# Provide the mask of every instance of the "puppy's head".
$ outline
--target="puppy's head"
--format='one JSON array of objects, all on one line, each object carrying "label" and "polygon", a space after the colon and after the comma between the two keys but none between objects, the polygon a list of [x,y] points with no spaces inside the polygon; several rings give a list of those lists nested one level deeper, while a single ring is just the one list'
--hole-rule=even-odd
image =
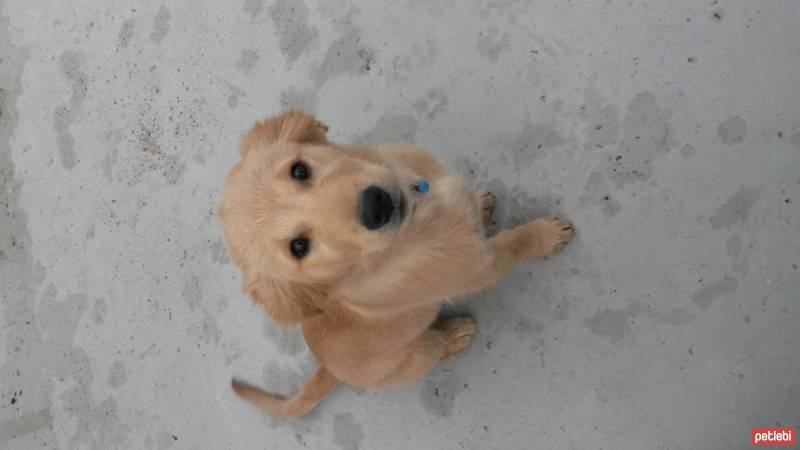
[{"label": "puppy's head", "polygon": [[406,196],[401,186],[408,186],[407,180],[371,152],[340,149],[328,142],[325,135],[327,127],[310,116],[296,111],[290,111],[256,124],[242,140],[240,161],[228,175],[219,209],[225,240],[232,260],[242,268],[244,276],[244,290],[263,304],[276,320],[285,323],[295,322],[314,310],[329,289],[356,264],[386,249],[402,229],[406,215]]}]

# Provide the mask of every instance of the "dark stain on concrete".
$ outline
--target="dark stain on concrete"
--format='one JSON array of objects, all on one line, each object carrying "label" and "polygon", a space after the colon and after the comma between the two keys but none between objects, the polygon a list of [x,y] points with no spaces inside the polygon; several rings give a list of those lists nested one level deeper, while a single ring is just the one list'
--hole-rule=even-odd
[{"label": "dark stain on concrete", "polygon": [[790,143],[795,146],[800,147],[800,131],[796,132],[798,133],[793,134],[790,138]]},{"label": "dark stain on concrete", "polygon": [[185,284],[182,293],[183,300],[189,307],[191,311],[195,311],[202,302],[203,298],[203,290],[201,281],[199,276],[193,275]]},{"label": "dark stain on concrete", "polygon": [[270,16],[276,29],[279,49],[287,59],[287,64],[292,65],[311,46],[319,41],[319,31],[309,24],[309,10],[302,1],[294,0],[277,0],[270,9]]},{"label": "dark stain on concrete", "polygon": [[583,133],[583,149],[588,152],[595,151],[616,146],[620,140],[620,115],[617,106],[610,103],[609,99],[603,97],[598,91],[597,84],[598,74],[593,74],[588,81],[584,94],[584,102],[579,108],[579,118],[584,122]]},{"label": "dark stain on concrete", "polygon": [[[22,393],[13,408],[0,408],[0,442],[9,448],[15,448],[15,439],[36,432],[43,447],[56,448],[58,443],[52,430],[53,415],[52,410],[53,382],[50,374],[46,374],[41,362],[52,358],[58,362],[65,357],[43,342],[41,329],[36,316],[37,300],[34,293],[41,281],[43,268],[35,264],[31,253],[32,239],[27,223],[28,218],[19,197],[22,185],[21,174],[17,174],[10,142],[18,117],[15,100],[22,90],[21,76],[28,58],[26,52],[12,45],[8,21],[0,14],[0,85],[3,91],[0,100],[0,208],[0,284],[4,312],[0,316],[0,329],[4,329],[1,344],[6,356],[0,368],[0,380],[3,380],[4,389]],[[46,303],[40,306],[44,308],[50,306]]]},{"label": "dark stain on concrete", "polygon": [[226,248],[223,239],[219,238],[211,244],[210,249],[210,256],[212,261],[217,264],[222,265],[228,264],[229,260],[227,256]]},{"label": "dark stain on concrete", "polygon": [[510,51],[511,46],[511,37],[509,33],[505,32],[501,33],[496,25],[490,25],[486,31],[479,31],[476,48],[479,54],[491,63],[496,63],[504,52]]},{"label": "dark stain on concrete", "polygon": [[748,129],[746,121],[740,116],[733,116],[720,123],[717,129],[717,134],[721,141],[728,146],[740,143],[746,138]]},{"label": "dark stain on concrete", "polygon": [[417,130],[419,125],[417,120],[414,116],[407,114],[384,113],[377,121],[371,129],[357,135],[353,138],[353,142],[361,144],[375,145],[380,144],[392,144],[407,143],[411,144],[415,143]]},{"label": "dark stain on concrete", "polygon": [[739,287],[739,279],[729,276],[725,276],[720,280],[710,285],[704,287],[696,291],[692,296],[692,300],[696,305],[702,309],[706,309],[712,301],[719,297],[727,295],[736,291]]},{"label": "dark stain on concrete", "polygon": [[246,0],[243,5],[243,9],[253,18],[257,17],[264,9],[264,0]]},{"label": "dark stain on concrete", "polygon": [[249,74],[253,72],[259,60],[259,55],[257,51],[253,49],[245,49],[240,51],[240,56],[235,66],[239,69],[239,71],[245,74]]},{"label": "dark stain on concrete", "polygon": [[362,41],[362,30],[354,24],[354,17],[360,11],[356,8],[351,8],[343,18],[337,20],[334,29],[339,35],[329,46],[321,62],[312,73],[312,85],[305,89],[291,88],[281,91],[280,102],[283,107],[300,107],[309,112],[314,112],[319,104],[319,92],[329,81],[341,75],[366,75],[371,73],[377,61],[378,50]]},{"label": "dark stain on concrete", "polygon": [[103,323],[106,314],[108,310],[108,306],[105,300],[101,298],[97,298],[92,309],[92,316],[95,324],[99,324]]},{"label": "dark stain on concrete", "polygon": [[441,371],[441,372],[427,375],[424,386],[421,392],[422,405],[425,411],[437,417],[449,417],[452,413],[455,406],[457,396],[463,391],[464,387],[463,381],[451,371]]},{"label": "dark stain on concrete", "polygon": [[517,319],[513,326],[514,333],[520,340],[526,341],[542,333],[545,328],[544,324],[540,321],[522,316]]},{"label": "dark stain on concrete", "polygon": [[109,369],[107,381],[107,384],[114,389],[118,389],[127,382],[128,372],[126,366],[124,362],[120,360],[115,360],[112,364]]},{"label": "dark stain on concrete", "polygon": [[593,171],[589,176],[584,186],[582,195],[579,199],[580,204],[588,206],[598,207],[605,218],[609,219],[619,214],[622,210],[622,203],[613,196],[611,188],[606,176],[601,171]]},{"label": "dark stain on concrete", "polygon": [[413,106],[418,115],[422,116],[428,121],[432,121],[441,114],[446,112],[449,108],[449,101],[443,89],[439,88],[435,88],[428,90],[426,97],[421,98],[414,102]]},{"label": "dark stain on concrete", "polygon": [[742,187],[722,204],[714,208],[709,216],[709,223],[713,229],[718,229],[727,228],[733,225],[738,224],[745,223],[749,217],[752,207],[760,197],[762,192],[760,187],[746,188]]},{"label": "dark stain on concrete", "polygon": [[297,326],[282,326],[267,316],[265,318],[263,333],[265,337],[272,341],[279,353],[295,355],[307,349],[301,329]]},{"label": "dark stain on concrete", "polygon": [[726,244],[726,253],[732,260],[736,260],[739,256],[741,251],[742,240],[740,234],[734,234],[727,239]]},{"label": "dark stain on concrete", "polygon": [[497,141],[507,154],[510,154],[514,162],[515,166],[528,165],[542,156],[549,149],[562,145],[564,141],[557,130],[543,123],[533,122],[527,119],[518,131],[509,133],[504,133],[498,136]]},{"label": "dark stain on concrete", "polygon": [[638,94],[629,102],[626,114],[622,124],[622,140],[616,152],[610,152],[604,163],[606,172],[617,189],[628,183],[646,181],[651,177],[654,171],[654,161],[666,154],[674,145],[670,123],[671,113],[659,105],[654,95],[647,91]]},{"label": "dark stain on concrete", "polygon": [[359,423],[355,421],[353,414],[349,413],[335,415],[333,424],[334,436],[334,441],[337,445],[346,450],[359,450],[363,440],[363,428]]},{"label": "dark stain on concrete", "polygon": [[606,308],[596,311],[593,316],[584,321],[587,327],[595,334],[609,338],[613,342],[618,342],[632,333],[632,325],[636,322],[638,317],[644,317],[656,323],[677,326],[683,326],[693,322],[703,311],[690,312],[682,307],[668,308],[658,305],[646,304],[638,302],[622,308]]},{"label": "dark stain on concrete", "polygon": [[135,20],[131,18],[123,21],[123,22],[118,33],[118,49],[122,49],[128,47],[130,44],[133,36],[135,25]]},{"label": "dark stain on concrete", "polygon": [[160,44],[168,34],[169,28],[169,23],[171,15],[170,11],[165,6],[161,6],[153,20],[153,24],[151,33],[149,37],[152,42],[156,44]]},{"label": "dark stain on concrete", "polygon": [[615,109],[610,107],[601,107],[602,103],[593,92],[590,81],[584,115],[589,125],[595,123],[594,130],[599,133],[609,126],[609,134],[602,136],[592,136],[591,130],[585,133],[589,147],[584,143],[584,151],[600,151],[600,160],[588,177],[578,202],[583,206],[598,207],[606,218],[614,217],[622,211],[622,202],[615,197],[611,190],[619,190],[628,184],[648,182],[655,172],[655,161],[669,152],[676,144],[672,134],[670,122],[671,113],[659,105],[654,95],[648,91],[642,92],[634,96],[628,104],[621,128],[621,141],[615,146],[609,145],[616,139],[617,133],[616,129]]},{"label": "dark stain on concrete", "polygon": [[610,338],[613,341],[618,341],[630,334],[631,330],[630,319],[630,315],[625,311],[606,308],[596,312],[592,317],[585,320],[587,327],[594,333],[601,336]]},{"label": "dark stain on concrete", "polygon": [[62,72],[70,84],[71,96],[68,103],[57,107],[54,112],[54,127],[56,135],[56,142],[59,149],[60,160],[64,168],[71,169],[78,163],[78,157],[75,150],[75,141],[69,131],[70,126],[75,122],[88,91],[88,78],[82,68],[80,56],[73,49],[65,52],[58,58]]}]

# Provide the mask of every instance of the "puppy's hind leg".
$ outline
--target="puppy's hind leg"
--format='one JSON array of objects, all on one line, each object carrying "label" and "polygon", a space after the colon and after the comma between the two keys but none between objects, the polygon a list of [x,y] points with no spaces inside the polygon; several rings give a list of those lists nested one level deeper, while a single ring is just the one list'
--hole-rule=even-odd
[{"label": "puppy's hind leg", "polygon": [[[396,368],[384,381],[384,385],[399,385],[411,383],[416,381],[443,359],[463,351],[469,344],[476,330],[476,326],[473,319],[465,317],[456,317],[433,325],[418,338],[402,350]],[[398,354],[393,356],[398,359]]]}]

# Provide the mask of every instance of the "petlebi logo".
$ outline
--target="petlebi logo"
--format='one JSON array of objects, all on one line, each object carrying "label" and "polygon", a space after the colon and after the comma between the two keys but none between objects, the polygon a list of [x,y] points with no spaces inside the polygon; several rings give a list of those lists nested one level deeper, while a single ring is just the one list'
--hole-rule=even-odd
[{"label": "petlebi logo", "polygon": [[751,446],[794,446],[795,442],[795,429],[792,427],[773,427],[771,428],[752,428],[751,433]]}]

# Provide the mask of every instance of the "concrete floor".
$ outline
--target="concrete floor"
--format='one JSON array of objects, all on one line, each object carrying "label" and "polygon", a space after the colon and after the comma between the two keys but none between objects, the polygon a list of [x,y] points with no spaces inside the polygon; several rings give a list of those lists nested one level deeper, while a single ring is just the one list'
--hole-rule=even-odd
[{"label": "concrete floor", "polygon": [[[751,426],[800,425],[800,3],[793,1],[716,0],[571,2],[557,1],[409,1],[277,0],[141,2],[0,1],[0,348],[0,448],[363,449],[748,449]],[[498,228],[546,213],[574,220],[579,235],[562,255],[519,267],[506,281],[468,302],[480,329],[469,351],[440,365],[416,385],[376,393],[340,386],[307,418],[290,424],[271,418],[233,397],[228,382],[234,373],[279,393],[295,391],[314,365],[297,330],[281,330],[239,293],[239,272],[226,258],[214,211],[225,172],[236,162],[238,138],[253,122],[287,105],[304,106],[330,125],[333,138],[342,142],[412,141],[430,149],[476,184],[498,194]]]}]

